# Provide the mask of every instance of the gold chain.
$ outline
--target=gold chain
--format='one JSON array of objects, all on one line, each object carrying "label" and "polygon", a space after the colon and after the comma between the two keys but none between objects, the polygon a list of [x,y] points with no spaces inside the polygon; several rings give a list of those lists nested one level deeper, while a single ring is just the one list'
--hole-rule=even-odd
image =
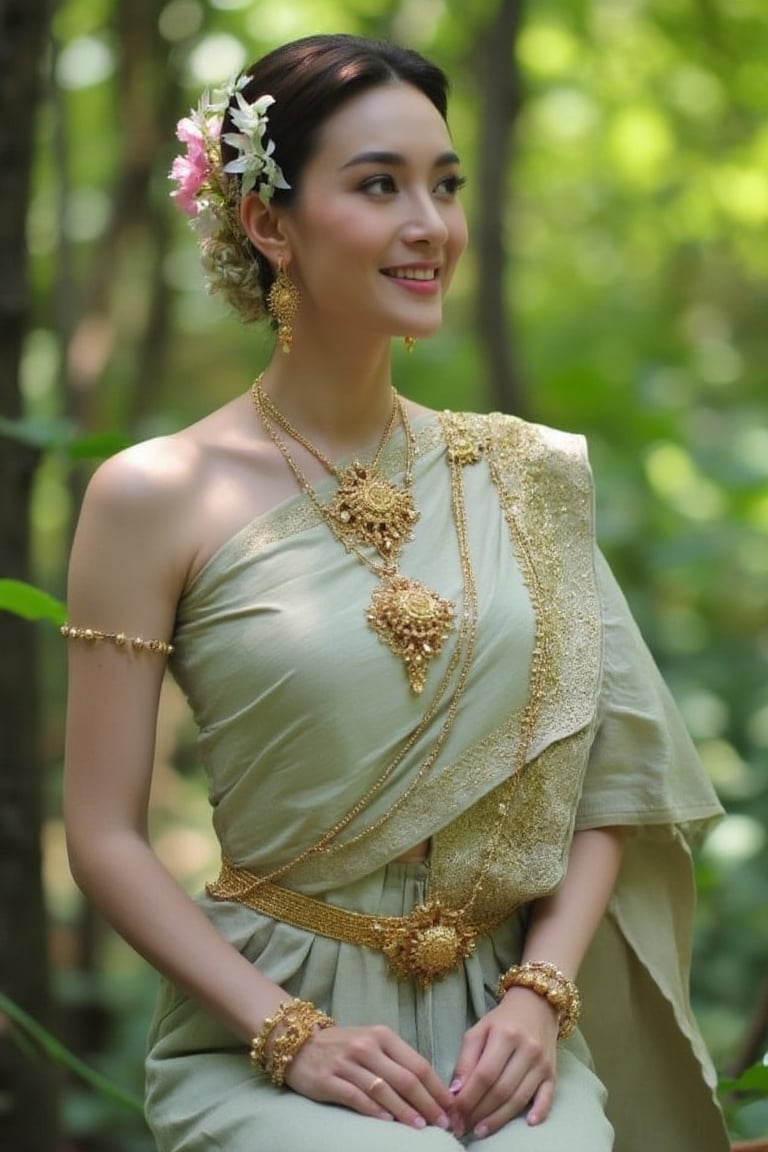
[{"label": "gold chain", "polygon": [[[252,392],[258,406],[267,411],[269,417],[312,455],[333,475],[338,479],[341,473],[340,469],[301,433],[276,406],[269,395],[262,389],[264,373],[262,372],[253,383]],[[377,468],[386,444],[393,430],[396,417],[403,418],[400,409],[400,397],[393,386],[391,392],[392,404],[389,418],[372,460],[372,468]],[[408,469],[405,477],[409,479]]]},{"label": "gold chain", "polygon": [[[338,479],[343,476],[342,472],[304,437],[295,431],[270,400],[262,386],[263,372],[254,382],[251,388],[251,395],[263,427],[284,458],[300,488],[309,499],[321,519],[325,522],[342,545],[376,575],[382,578],[396,574],[395,556],[389,556],[380,563],[371,559],[361,548],[345,528],[344,523],[334,516],[318,496],[316,491],[309,482],[287,446],[274,429],[275,422],[293,437]],[[394,416],[398,416],[403,428],[406,444],[405,490],[410,493],[413,483],[413,468],[415,457],[415,438],[404,406],[398,394],[393,388],[393,410],[387,428],[372,462],[371,469],[375,468],[392,428]],[[346,471],[362,467],[356,460]]]},{"label": "gold chain", "polygon": [[[470,893],[460,909],[453,908],[429,887],[424,901],[404,917],[377,918],[341,911],[343,931],[317,922],[316,901],[271,884],[314,854],[338,852],[372,834],[396,812],[434,764],[453,727],[466,684],[477,639],[477,591],[470,557],[462,468],[480,459],[480,450],[471,444],[462,419],[447,413],[442,417],[451,474],[451,496],[464,584],[464,604],[457,643],[436,698],[394,761],[351,810],[316,842],[292,860],[264,876],[256,876],[225,863],[223,873],[231,883],[220,880],[208,886],[210,894],[219,899],[236,899],[251,907],[316,932],[383,950],[393,973],[400,979],[413,979],[425,986],[453,970],[474,950],[476,937],[494,926],[477,920],[472,915],[502,838],[511,801],[523,775],[544,692],[548,648],[541,591],[527,540],[494,460],[489,454],[489,466],[519,557],[523,579],[531,598],[535,624],[528,697],[521,721],[515,770],[501,788],[496,811]],[[431,750],[407,788],[381,817],[340,844],[338,836],[368,805],[429,725],[460,662],[461,667],[443,722]],[[289,897],[311,907],[308,919],[282,907]],[[259,890],[263,885],[265,894],[276,898],[276,908],[261,909]],[[360,925],[371,930],[361,935]],[[329,910],[320,903],[323,916]],[[345,920],[353,920],[352,931]]]},{"label": "gold chain", "polygon": [[[262,424],[317,513],[341,544],[382,581],[374,591],[365,619],[382,643],[402,659],[410,686],[417,695],[423,690],[430,664],[438,656],[449,633],[453,630],[456,611],[454,604],[419,581],[402,575],[396,564],[402,545],[412,537],[412,526],[418,516],[412,497],[415,438],[402,401],[393,388],[393,409],[400,417],[406,440],[405,489],[398,489],[385,477],[356,460],[348,469],[338,470],[300,434],[299,442],[330,468],[339,481],[339,490],[329,506],[322,502],[277,431],[276,422],[284,430],[292,427],[265,394],[259,377],[252,386],[251,393]],[[363,549],[364,544],[372,546],[383,559],[374,561]],[[388,436],[393,417],[377,452],[378,457]]]},{"label": "gold chain", "polygon": [[[352,808],[314,843],[294,858],[266,874],[254,876],[249,891],[255,891],[261,886],[281,878],[311,857],[320,853],[330,854],[353,844],[376,831],[403,803],[434,765],[453,727],[468,677],[475,648],[478,615],[476,585],[469,552],[466,511],[463,495],[462,461],[458,456],[448,455],[451,476],[452,506],[456,528],[463,583],[463,603],[457,640],[447,667],[434,697],[423,716],[391,763]],[[341,832],[370,805],[377,794],[419,741],[434,719],[458,669],[459,674],[439,732],[431,749],[407,788],[386,812],[370,825],[342,843],[334,845]]]}]

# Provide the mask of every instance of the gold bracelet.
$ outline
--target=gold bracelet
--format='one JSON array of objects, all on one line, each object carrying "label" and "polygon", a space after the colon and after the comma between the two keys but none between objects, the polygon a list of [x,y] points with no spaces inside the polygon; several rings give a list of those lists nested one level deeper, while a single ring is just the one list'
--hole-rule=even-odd
[{"label": "gold bracelet", "polygon": [[251,1040],[250,1057],[251,1063],[262,1071],[267,1072],[266,1046],[270,1037],[275,1029],[281,1022],[291,1002],[286,1002],[280,1004],[274,1016],[265,1018],[257,1035]]},{"label": "gold bracelet", "polygon": [[130,637],[123,633],[112,633],[90,628],[83,628],[65,624],[60,629],[60,633],[64,638],[89,642],[106,641],[113,643],[116,647],[129,647],[136,651],[147,651],[164,655],[171,655],[175,649],[173,645],[165,641],[155,639],[147,640],[141,637]]},{"label": "gold bracelet", "polygon": [[558,1016],[558,1039],[564,1039],[571,1035],[576,1027],[581,1011],[581,998],[575,983],[567,978],[558,968],[547,962],[528,962],[522,965],[513,965],[500,977],[497,989],[497,996],[500,1001],[509,989],[515,986],[527,988],[546,999]]},{"label": "gold bracelet", "polygon": [[[289,1066],[302,1047],[310,1038],[315,1028],[325,1029],[334,1025],[335,1020],[320,1010],[310,1001],[297,1000],[281,1003],[274,1015],[265,1019],[259,1032],[252,1042],[250,1053],[251,1062],[269,1076],[275,1086],[282,1087]],[[271,1053],[267,1054],[267,1042],[281,1025],[283,1029],[272,1042]]]}]

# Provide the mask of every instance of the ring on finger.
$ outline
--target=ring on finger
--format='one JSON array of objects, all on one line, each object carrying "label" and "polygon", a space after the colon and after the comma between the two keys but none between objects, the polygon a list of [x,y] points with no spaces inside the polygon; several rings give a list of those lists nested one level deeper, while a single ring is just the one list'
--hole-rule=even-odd
[{"label": "ring on finger", "polygon": [[375,1077],[370,1086],[367,1093],[368,1095],[372,1095],[375,1089],[384,1084],[384,1081],[380,1076]]}]

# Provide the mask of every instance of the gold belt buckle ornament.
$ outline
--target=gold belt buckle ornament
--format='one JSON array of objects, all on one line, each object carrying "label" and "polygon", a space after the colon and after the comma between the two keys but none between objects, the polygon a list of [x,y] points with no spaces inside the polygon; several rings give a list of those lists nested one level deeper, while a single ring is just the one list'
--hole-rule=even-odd
[{"label": "gold belt buckle ornament", "polygon": [[380,923],[374,927],[381,935],[380,949],[387,957],[390,969],[397,978],[403,980],[415,980],[420,986],[425,987],[456,969],[462,960],[473,953],[478,932],[476,928],[466,923],[461,912],[443,906],[439,900],[429,901],[416,907],[406,917],[400,917],[395,925]]}]

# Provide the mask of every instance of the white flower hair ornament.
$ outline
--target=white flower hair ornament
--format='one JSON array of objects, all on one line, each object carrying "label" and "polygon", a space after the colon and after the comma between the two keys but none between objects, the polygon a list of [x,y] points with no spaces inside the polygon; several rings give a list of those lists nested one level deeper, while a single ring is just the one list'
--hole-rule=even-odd
[{"label": "white flower hair ornament", "polygon": [[290,186],[286,181],[281,169],[274,159],[274,141],[266,138],[266,130],[268,121],[267,110],[275,101],[271,95],[264,95],[250,105],[239,90],[234,93],[239,107],[231,109],[230,118],[239,131],[225,134],[222,139],[241,154],[224,166],[225,173],[241,175],[241,194],[245,195],[256,188],[263,203],[269,203],[276,188],[288,190]]},{"label": "white flower hair ornament", "polygon": [[[223,293],[246,320],[255,320],[264,315],[263,297],[258,280],[258,267],[253,250],[239,223],[239,199],[254,190],[265,204],[269,203],[277,189],[291,189],[274,157],[275,144],[267,135],[268,110],[275,101],[271,95],[263,95],[250,104],[241,92],[251,79],[244,73],[222,89],[204,92],[195,110],[178,122],[176,136],[186,147],[186,152],[174,159],[169,177],[178,185],[170,194],[179,209],[188,216],[200,244],[209,290]],[[224,117],[234,96],[238,106],[230,109],[230,119],[238,132],[221,133]],[[220,151],[222,140],[239,154],[223,166]],[[227,177],[239,176],[239,196],[236,183]]]}]

